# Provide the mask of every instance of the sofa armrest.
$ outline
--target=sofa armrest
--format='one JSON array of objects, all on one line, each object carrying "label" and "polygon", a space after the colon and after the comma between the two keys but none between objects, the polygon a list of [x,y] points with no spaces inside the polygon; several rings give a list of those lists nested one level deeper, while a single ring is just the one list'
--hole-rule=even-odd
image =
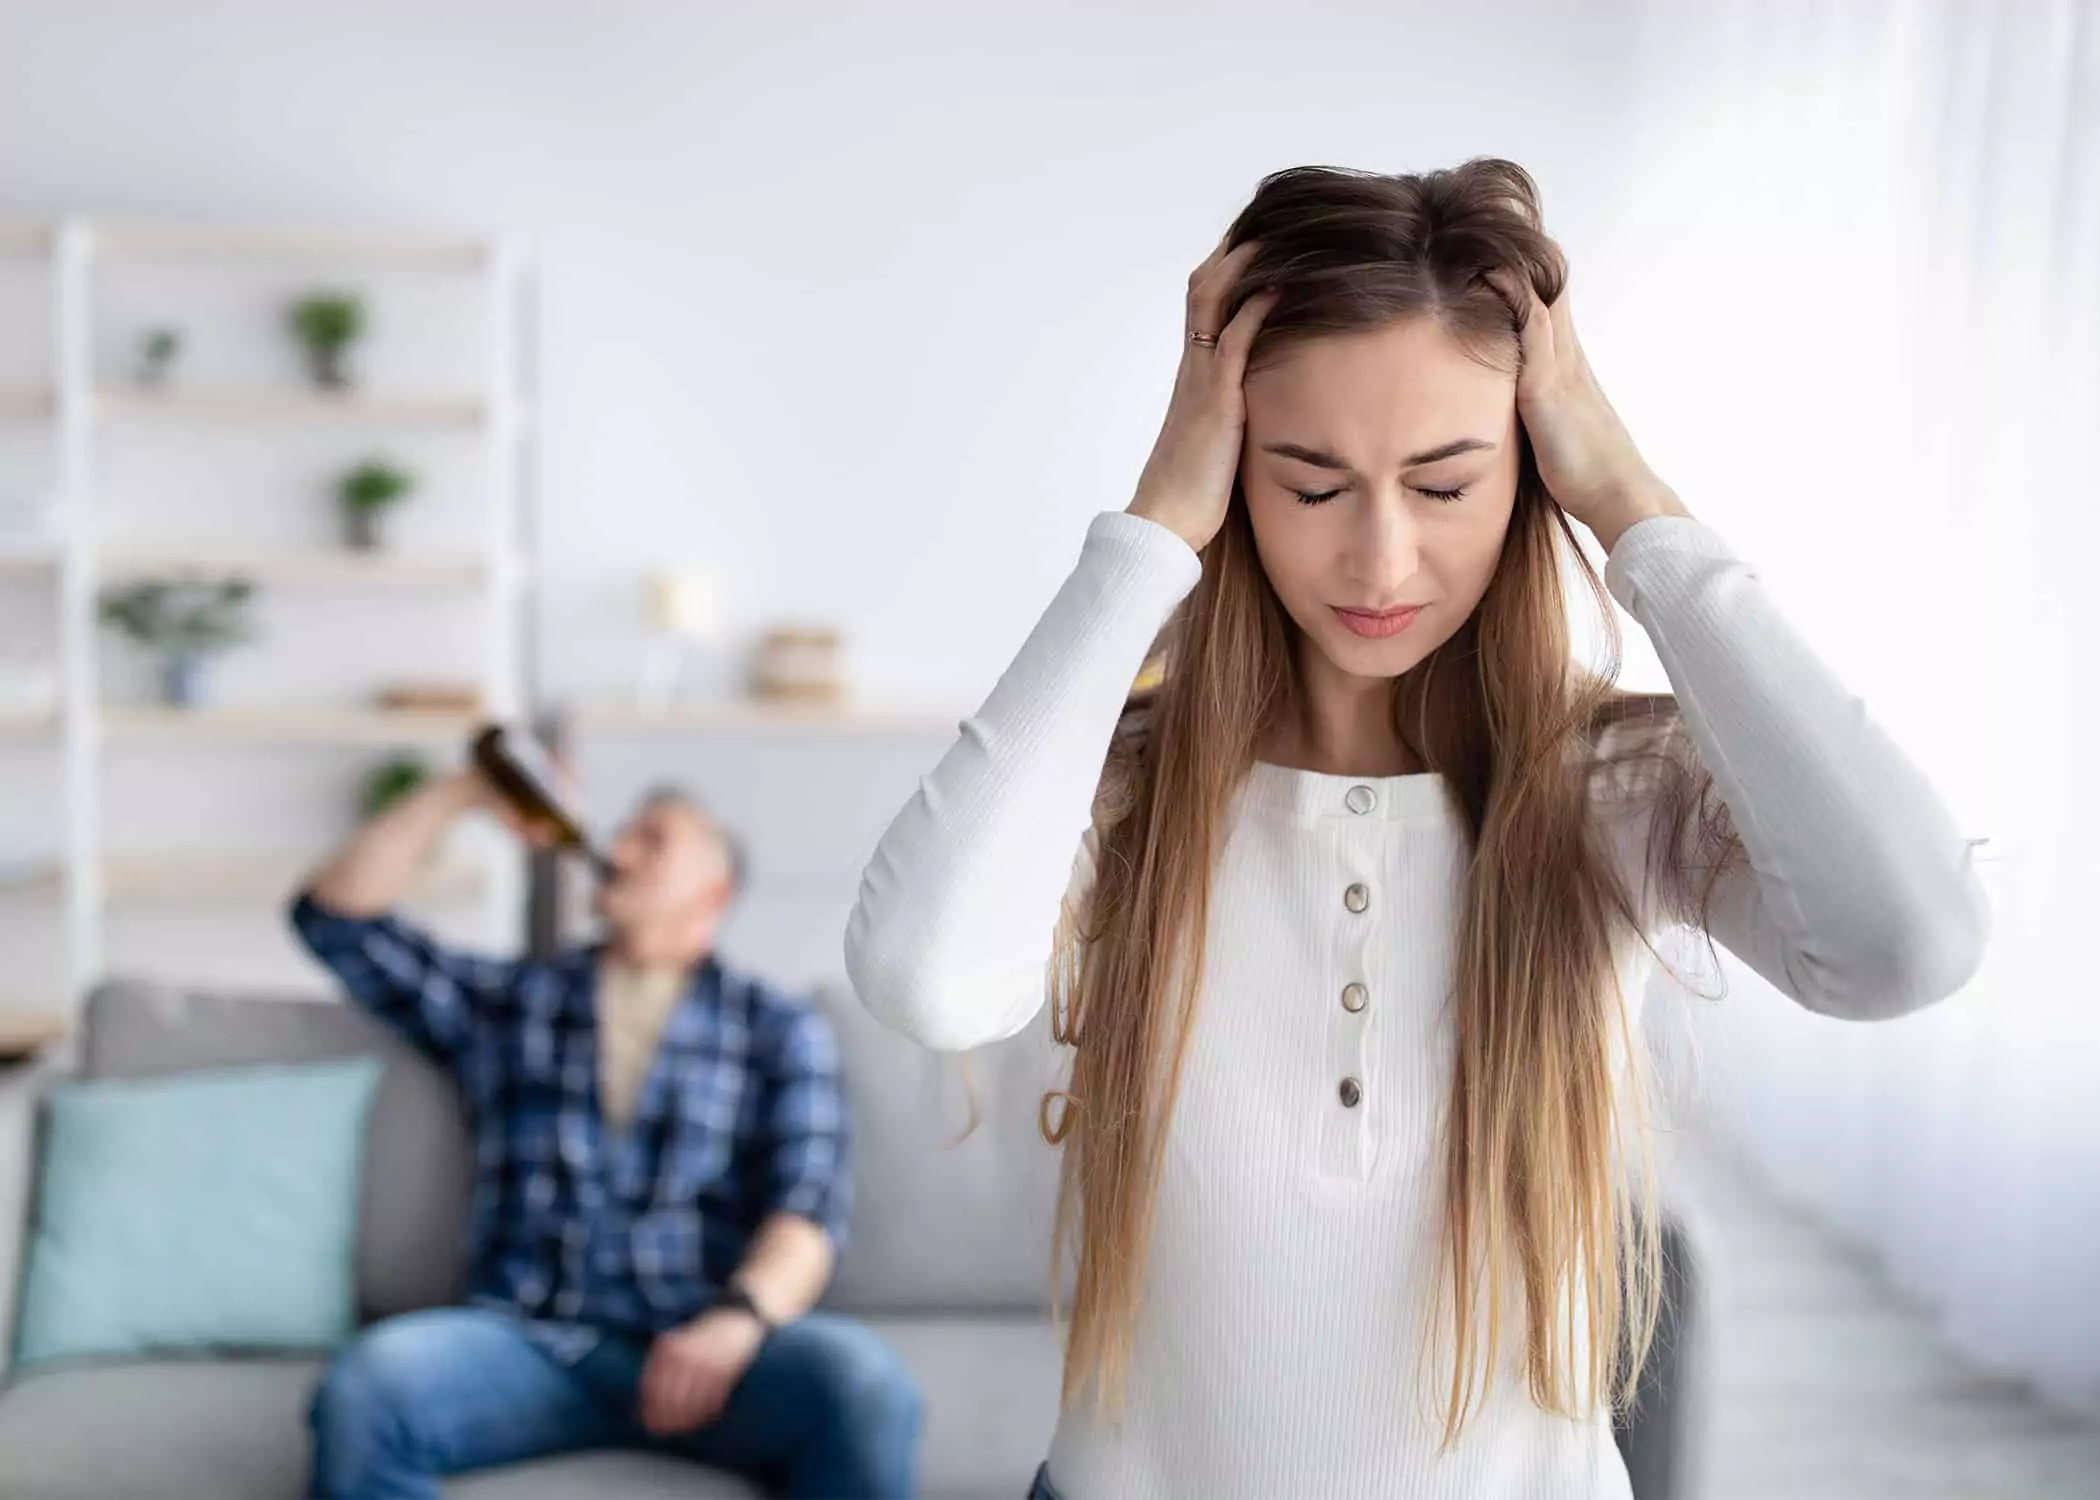
[{"label": "sofa armrest", "polygon": [[26,1268],[28,1238],[35,1185],[41,1099],[50,1083],[69,1070],[58,1058],[49,1055],[37,1061],[0,1069],[0,1377],[4,1377],[11,1359],[19,1298]]}]

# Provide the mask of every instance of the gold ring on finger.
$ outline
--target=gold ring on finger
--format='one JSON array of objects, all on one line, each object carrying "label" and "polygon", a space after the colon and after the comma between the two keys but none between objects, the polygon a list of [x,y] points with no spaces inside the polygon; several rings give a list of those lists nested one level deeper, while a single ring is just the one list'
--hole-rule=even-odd
[{"label": "gold ring on finger", "polygon": [[1188,335],[1188,339],[1191,344],[1208,349],[1215,349],[1219,341],[1219,335],[1212,333],[1207,333],[1191,330]]}]

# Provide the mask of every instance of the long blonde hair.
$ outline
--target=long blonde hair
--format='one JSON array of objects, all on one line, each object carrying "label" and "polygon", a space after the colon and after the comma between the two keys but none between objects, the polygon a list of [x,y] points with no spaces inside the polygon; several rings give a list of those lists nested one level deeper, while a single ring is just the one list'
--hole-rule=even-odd
[{"label": "long blonde hair", "polygon": [[[1395,726],[1426,768],[1444,777],[1474,841],[1456,953],[1456,1061],[1444,1126],[1445,1233],[1437,1291],[1453,1357],[1441,1404],[1448,1445],[1486,1394],[1505,1329],[1522,1329],[1528,1391],[1544,1409],[1578,1415],[1629,1393],[1656,1323],[1660,1232],[1646,1200],[1638,1092],[1614,1090],[1614,1073],[1635,1054],[1615,979],[1614,944],[1639,932],[1635,901],[1611,873],[1590,815],[1599,744],[1611,739],[1661,771],[1647,783],[1661,802],[1649,855],[1673,891],[1693,866],[1716,875],[1734,840],[1709,786],[1667,749],[1671,705],[1614,691],[1617,639],[1605,590],[1525,450],[1508,537],[1483,600],[1463,628],[1393,686]],[[1063,1397],[1121,1402],[1165,1139],[1201,988],[1211,880],[1230,804],[1264,734],[1292,705],[1294,628],[1264,575],[1239,495],[1202,559],[1201,580],[1161,634],[1159,686],[1134,697],[1107,759],[1095,807],[1096,869],[1089,900],[1062,923],[1050,974],[1055,1037],[1074,1049],[1071,1085],[1044,1099],[1043,1134],[1064,1147],[1054,1263],[1078,1249]],[[1267,178],[1229,235],[1262,244],[1232,303],[1261,285],[1281,292],[1252,354],[1255,365],[1292,341],[1430,315],[1479,357],[1515,368],[1516,316],[1482,277],[1513,267],[1550,303],[1564,284],[1564,261],[1542,228],[1533,180],[1515,164],[1484,159],[1447,172],[1395,177],[1304,168]],[[1611,662],[1601,673],[1576,668],[1562,578],[1582,579],[1601,616]]]}]

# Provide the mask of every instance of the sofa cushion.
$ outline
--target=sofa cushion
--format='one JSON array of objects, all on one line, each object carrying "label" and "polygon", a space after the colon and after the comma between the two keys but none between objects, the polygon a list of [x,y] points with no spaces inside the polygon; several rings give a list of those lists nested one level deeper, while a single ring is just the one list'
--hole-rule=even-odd
[{"label": "sofa cushion", "polygon": [[[291,1500],[304,1492],[309,1450],[305,1413],[322,1366],[314,1360],[164,1361],[58,1370],[27,1376],[0,1392],[0,1491],[11,1500],[199,1500]],[[1056,1415],[1059,1369],[1056,1334],[1049,1324],[1031,1319],[872,1320],[919,1381],[927,1406],[919,1491],[930,1500],[1010,1500],[1022,1494],[1048,1446]],[[462,1500],[556,1500],[585,1494],[597,1500],[691,1500],[756,1494],[740,1480],[678,1460],[632,1453],[590,1453],[482,1471],[447,1482],[444,1493]]]},{"label": "sofa cushion", "polygon": [[[1059,1158],[1038,1133],[1039,1103],[1055,1067],[1046,1014],[1008,1040],[963,1056],[932,1052],[881,1026],[846,987],[820,990],[818,1002],[833,1022],[841,1044],[853,1129],[854,1200],[850,1240],[827,1304],[845,1312],[902,1314],[968,1310],[1039,1315],[1049,1307],[1048,1262]],[[972,1093],[979,1118],[966,1137]]]},{"label": "sofa cushion", "polygon": [[370,1114],[361,1179],[356,1271],[360,1311],[370,1319],[455,1301],[464,1271],[465,1230],[472,1185],[471,1154],[457,1094],[446,1073],[353,1006],[334,1001],[195,992],[157,984],[111,981],[89,996],[82,1039],[82,1069],[89,1078],[145,1078],[196,1069],[377,1054],[384,1067]]},{"label": "sofa cushion", "polygon": [[68,1368],[25,1375],[0,1393],[0,1454],[5,1454],[3,1493],[19,1500],[101,1500],[107,1497],[289,1497],[303,1494],[308,1446],[303,1414],[319,1364],[311,1360],[252,1359],[219,1361],[189,1360]]},{"label": "sofa cushion", "polygon": [[363,1057],[292,1065],[247,1066],[150,1079],[100,1079],[63,1083],[49,1093],[34,1226],[15,1355],[20,1364],[232,1349],[276,1353],[325,1351],[350,1335],[356,1315],[354,1256],[362,1148],[381,1063]]}]

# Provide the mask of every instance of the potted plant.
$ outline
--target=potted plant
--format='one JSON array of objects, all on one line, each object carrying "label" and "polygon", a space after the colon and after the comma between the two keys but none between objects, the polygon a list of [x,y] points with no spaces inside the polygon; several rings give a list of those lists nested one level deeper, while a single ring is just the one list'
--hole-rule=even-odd
[{"label": "potted plant", "polygon": [[304,348],[312,380],[322,389],[332,391],[346,390],[351,383],[346,358],[349,349],[365,332],[366,312],[364,301],[354,293],[332,292],[311,294],[295,302],[289,311],[290,326]]},{"label": "potted plant", "polygon": [[101,620],[159,659],[162,700],[175,707],[193,707],[202,696],[202,668],[211,655],[251,637],[247,611],[254,589],[246,579],[230,578],[214,582],[145,580],[105,592],[100,603]]},{"label": "potted plant", "polygon": [[144,389],[159,389],[167,383],[182,350],[183,336],[180,329],[164,326],[147,329],[140,337],[134,379]]},{"label": "potted plant", "polygon": [[426,783],[431,775],[428,765],[419,758],[404,754],[394,756],[374,766],[365,778],[361,796],[362,814],[367,819],[375,817]]},{"label": "potted plant", "polygon": [[415,486],[414,476],[403,468],[380,459],[370,459],[350,470],[338,482],[338,497],[343,515],[347,545],[358,550],[374,550],[383,544],[381,521],[386,513],[410,494]]}]

